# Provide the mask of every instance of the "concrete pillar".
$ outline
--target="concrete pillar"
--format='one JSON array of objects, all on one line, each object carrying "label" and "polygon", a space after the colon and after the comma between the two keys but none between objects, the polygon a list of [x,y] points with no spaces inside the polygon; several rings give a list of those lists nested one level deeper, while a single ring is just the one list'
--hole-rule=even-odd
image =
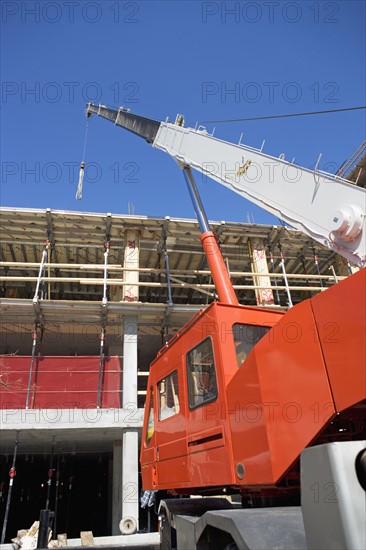
[{"label": "concrete pillar", "polygon": [[[123,534],[130,534],[134,532],[138,529],[139,497],[138,472],[138,429],[128,428],[123,431],[122,442],[122,519],[120,523],[120,529]],[[137,410],[137,318],[134,316],[125,316],[124,321],[123,379],[123,408],[133,410]]]},{"label": "concrete pillar", "polygon": [[[126,233],[126,239],[124,259],[124,267],[132,269],[139,267],[139,241],[138,236],[135,231],[129,230]],[[139,273],[136,271],[124,271],[124,281],[129,284],[123,286],[123,301],[127,301],[131,302],[138,301],[139,297],[139,288],[136,284],[139,280]]]},{"label": "concrete pillar", "polygon": [[[122,440],[122,518],[119,526],[122,534],[131,534],[138,530],[139,510],[139,495],[138,472],[139,468],[138,445],[138,429],[128,428],[123,431]],[[138,335],[137,316],[125,316],[124,320],[123,341],[123,388],[122,403],[124,409],[131,409],[133,418],[133,411],[137,411],[138,403],[137,397],[138,343]],[[137,283],[139,279],[138,271],[128,271],[139,267],[139,242],[136,232],[128,230],[126,234],[124,265],[127,269],[124,273],[124,280],[130,284],[123,287],[123,300],[131,302],[138,301],[139,295]]]},{"label": "concrete pillar", "polygon": [[271,286],[271,279],[268,275],[269,272],[266,255],[265,248],[262,244],[253,246],[252,245],[249,238],[248,242],[250,254],[252,258],[252,270],[255,275],[253,278],[254,280],[254,284],[263,287],[255,290],[257,305],[260,306],[270,305],[274,304],[274,298]]},{"label": "concrete pillar", "polygon": [[[128,284],[121,287],[115,286],[109,286],[110,300],[113,301],[126,301],[133,302],[138,301],[139,293],[139,288],[136,284],[139,280],[139,273],[136,271],[125,271],[123,274],[123,280]],[[132,269],[139,267],[139,236],[137,232],[130,229],[126,231],[125,240],[125,249],[124,254],[123,267]]]}]

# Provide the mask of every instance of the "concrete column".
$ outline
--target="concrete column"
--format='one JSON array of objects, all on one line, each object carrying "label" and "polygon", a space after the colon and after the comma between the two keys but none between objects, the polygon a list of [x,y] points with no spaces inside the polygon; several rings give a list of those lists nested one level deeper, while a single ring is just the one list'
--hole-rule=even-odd
[{"label": "concrete column", "polygon": [[[123,431],[122,440],[122,518],[119,526],[122,534],[131,534],[138,530],[139,510],[138,459],[138,429],[128,428]],[[133,411],[137,411],[138,404],[137,399],[137,353],[138,337],[137,316],[125,316],[124,320],[123,343],[123,393],[122,400],[123,408]],[[124,280],[130,284],[123,287],[123,300],[131,302],[138,301],[139,295],[137,283],[139,279],[138,271],[128,271],[139,267],[139,243],[137,233],[128,229],[126,236],[124,265],[127,269],[124,273]]]},{"label": "concrete column", "polygon": [[[123,431],[122,442],[122,519],[120,523],[120,529],[123,534],[130,534],[134,532],[138,529],[139,497],[138,472],[138,429],[128,428]],[[124,317],[124,338],[123,365],[123,408],[133,410],[137,410],[137,318],[133,316]]]},{"label": "concrete column", "polygon": [[267,273],[269,273],[266,255],[265,248],[262,244],[254,246],[253,247],[249,239],[248,241],[250,253],[252,258],[252,270],[255,274],[254,279],[254,284],[263,287],[255,290],[257,305],[262,306],[274,304],[274,298],[271,286],[271,280]]},{"label": "concrete column", "polygon": [[[135,231],[129,230],[126,233],[126,239],[124,259],[124,267],[132,269],[139,267],[139,241],[138,236]],[[139,280],[139,273],[136,271],[124,271],[124,281],[129,284],[123,286],[123,301],[127,301],[131,302],[138,301],[139,297],[139,288],[136,284]]]}]

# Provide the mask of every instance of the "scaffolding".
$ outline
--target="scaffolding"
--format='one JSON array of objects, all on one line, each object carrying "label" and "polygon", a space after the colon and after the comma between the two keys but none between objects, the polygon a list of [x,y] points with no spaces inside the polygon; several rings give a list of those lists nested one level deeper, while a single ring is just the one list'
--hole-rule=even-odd
[{"label": "scaffolding", "polygon": [[[160,336],[161,345],[197,311],[218,298],[200,243],[198,222],[192,220],[104,214],[89,214],[74,212],[1,208],[0,275],[2,332],[7,336],[0,347],[0,353],[14,353],[19,347],[20,334],[33,333],[32,366],[35,360],[36,347],[41,335],[51,341],[51,335],[71,332],[83,335],[83,329],[100,333],[94,342],[80,344],[75,335],[75,345],[65,349],[65,355],[82,354],[100,354],[97,407],[101,404],[101,385],[107,332],[112,343],[122,338],[123,318],[136,315],[140,338]],[[317,245],[299,232],[287,227],[221,222],[210,222],[219,241],[239,302],[245,305],[284,309],[328,288],[351,273],[353,268],[342,258],[327,249]],[[139,372],[139,405],[143,405],[149,364],[145,362]],[[139,261],[125,264],[126,254],[135,253],[130,242],[133,234],[139,242]],[[138,299],[132,299],[123,291],[132,286],[138,294]],[[46,354],[53,354],[52,347],[46,340]],[[23,344],[20,353],[31,354]],[[29,390],[32,382],[32,373],[30,368]]]},{"label": "scaffolding", "polygon": [[[138,504],[130,496],[138,486],[137,454],[150,364],[160,347],[198,311],[217,299],[216,290],[201,247],[199,225],[194,220],[126,215],[99,214],[33,209],[1,208],[0,213],[0,299],[1,325],[0,356],[28,356],[24,363],[26,400],[24,407],[6,414],[0,451],[10,454],[16,431],[20,429],[22,445],[34,452],[50,444],[56,432],[56,452],[109,452],[113,457],[113,484],[123,488],[113,499],[111,529],[114,534],[138,525]],[[285,310],[344,279],[355,269],[343,259],[290,227],[241,223],[209,222],[218,240],[239,301],[243,305]],[[92,356],[93,368],[93,398],[86,409],[62,408],[57,413],[44,411],[48,406],[37,407],[36,377],[39,360],[53,356]],[[110,376],[105,359],[112,356],[119,358],[122,368],[119,385],[116,391],[118,406],[110,405],[103,382]],[[36,440],[27,429],[27,414],[36,427]],[[65,381],[72,373],[65,359]]]}]

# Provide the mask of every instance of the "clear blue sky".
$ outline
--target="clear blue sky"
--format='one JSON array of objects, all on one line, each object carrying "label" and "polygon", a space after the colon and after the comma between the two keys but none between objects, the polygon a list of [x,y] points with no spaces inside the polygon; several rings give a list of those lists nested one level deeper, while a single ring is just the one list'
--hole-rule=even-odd
[{"label": "clear blue sky", "polygon": [[[134,112],[157,119],[173,118],[182,112],[188,120],[226,119],[357,106],[365,104],[365,3],[361,1],[263,1],[222,2],[178,1],[28,1],[2,0],[1,66],[2,78],[1,206],[63,209],[96,212],[127,213],[128,203],[133,203],[136,215],[194,217],[181,172],[169,157],[153,149],[142,140],[101,119],[91,118],[85,159],[88,167],[82,201],[75,201],[79,164],[82,159],[86,120],[83,111],[88,100],[127,107]],[[244,131],[244,142],[257,147],[266,139],[265,152],[275,155],[282,153],[305,166],[314,165],[319,153],[323,153],[321,168],[326,169],[329,163],[341,164],[361,144],[365,134],[364,111],[279,120],[216,125],[216,136],[235,142]],[[257,223],[271,223],[271,217],[215,183],[200,183],[201,177],[196,175],[209,218],[217,220],[246,221],[249,210]]]}]

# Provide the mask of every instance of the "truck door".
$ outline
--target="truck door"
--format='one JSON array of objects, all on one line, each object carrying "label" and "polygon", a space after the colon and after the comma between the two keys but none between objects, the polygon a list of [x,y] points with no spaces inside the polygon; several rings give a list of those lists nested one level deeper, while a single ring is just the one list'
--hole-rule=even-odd
[{"label": "truck door", "polygon": [[147,416],[145,416],[144,429],[142,436],[143,439],[141,447],[141,462],[143,486],[144,489],[155,490],[157,485],[157,476],[156,461],[157,457],[156,448],[156,431],[155,427],[156,423],[156,406],[153,386],[150,386],[148,393],[148,397],[146,405]]},{"label": "truck door", "polygon": [[[200,479],[196,480],[197,485],[204,484],[217,484],[217,476],[219,471],[220,480],[230,480],[230,464],[225,447],[225,436],[222,415],[226,413],[223,404],[223,386],[218,377],[220,370],[220,358],[219,350],[214,351],[214,340],[210,335],[186,353],[186,369],[188,400],[187,423],[187,442],[191,477],[199,473]],[[203,468],[198,469],[194,466],[205,464]]]},{"label": "truck door", "polygon": [[179,486],[179,483],[187,480],[187,472],[186,461],[187,453],[185,409],[182,397],[182,376],[181,359],[171,371],[158,381],[157,386],[158,403],[156,445],[157,443],[157,471],[159,487],[170,486]]}]

